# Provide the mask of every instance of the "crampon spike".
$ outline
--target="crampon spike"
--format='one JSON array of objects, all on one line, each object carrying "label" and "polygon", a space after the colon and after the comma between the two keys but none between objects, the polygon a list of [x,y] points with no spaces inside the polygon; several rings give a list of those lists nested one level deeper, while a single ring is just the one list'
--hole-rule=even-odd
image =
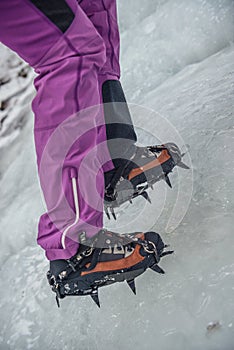
[{"label": "crampon spike", "polygon": [[178,163],[177,162],[177,166],[179,166],[181,168],[188,170],[190,169],[186,164],[181,161]]},{"label": "crampon spike", "polygon": [[116,219],[117,221],[115,213],[113,208],[111,206],[110,210],[112,215],[115,221]]},{"label": "crampon spike", "polygon": [[110,215],[108,211],[108,209],[109,208],[105,207],[105,213],[108,219],[110,220]]},{"label": "crampon spike", "polygon": [[174,251],[167,251],[163,252],[160,256],[161,257],[165,257],[163,256],[169,255],[174,253]]},{"label": "crampon spike", "polygon": [[56,294],[56,302],[59,309],[60,307],[60,305],[58,296]]},{"label": "crampon spike", "polygon": [[154,271],[161,274],[165,274],[165,271],[156,264],[155,264],[150,267],[153,271]]},{"label": "crampon spike", "polygon": [[152,203],[150,198],[147,192],[145,191],[141,193],[141,197],[142,196],[151,204]]},{"label": "crampon spike", "polygon": [[165,181],[170,188],[172,188],[172,185],[168,176],[167,174],[165,177]]},{"label": "crampon spike", "polygon": [[91,294],[91,297],[97,306],[100,308],[99,296],[98,295],[98,290],[97,290]]},{"label": "crampon spike", "polygon": [[135,281],[133,280],[129,280],[131,281],[127,281],[127,283],[130,288],[135,295],[136,295],[136,290]]}]

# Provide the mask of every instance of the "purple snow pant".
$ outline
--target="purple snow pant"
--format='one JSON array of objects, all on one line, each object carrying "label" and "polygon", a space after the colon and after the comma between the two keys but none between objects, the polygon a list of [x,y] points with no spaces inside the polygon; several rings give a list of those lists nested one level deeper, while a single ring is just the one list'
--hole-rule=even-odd
[{"label": "purple snow pant", "polygon": [[[0,40],[7,46],[16,52],[33,67],[38,75],[35,80],[36,96],[33,102],[33,109],[35,116],[35,124],[34,133],[40,181],[48,212],[40,217],[39,227],[38,242],[46,252],[46,256],[50,260],[70,258],[76,253],[79,245],[78,240],[78,233],[85,231],[88,237],[94,236],[103,225],[103,195],[104,191],[103,172],[113,168],[111,160],[103,169],[104,160],[110,160],[109,155],[105,142],[100,153],[97,146],[107,139],[102,108],[98,107],[89,109],[88,107],[99,105],[102,100],[100,91],[103,82],[107,80],[118,80],[120,75],[119,62],[119,38],[115,0],[53,0],[49,1],[37,0],[0,0]],[[71,136],[70,129],[75,130],[78,139],[74,140],[74,132]],[[82,161],[87,158],[81,171],[79,171]],[[83,115],[77,112],[87,109]],[[56,134],[58,128],[62,124],[61,130]],[[63,152],[69,143],[67,153]],[[73,117],[70,124],[65,122]]]}]

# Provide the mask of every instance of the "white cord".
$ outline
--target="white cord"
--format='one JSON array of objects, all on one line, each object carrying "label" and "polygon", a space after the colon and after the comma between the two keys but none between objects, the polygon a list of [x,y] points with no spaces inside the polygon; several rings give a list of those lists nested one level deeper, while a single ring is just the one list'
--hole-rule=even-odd
[{"label": "white cord", "polygon": [[75,220],[71,225],[66,228],[62,235],[62,239],[61,240],[63,248],[66,249],[65,243],[65,239],[67,234],[70,229],[71,228],[78,223],[79,219],[79,206],[78,199],[77,184],[76,179],[74,176],[72,179],[73,197],[74,197],[75,209],[76,215]]}]

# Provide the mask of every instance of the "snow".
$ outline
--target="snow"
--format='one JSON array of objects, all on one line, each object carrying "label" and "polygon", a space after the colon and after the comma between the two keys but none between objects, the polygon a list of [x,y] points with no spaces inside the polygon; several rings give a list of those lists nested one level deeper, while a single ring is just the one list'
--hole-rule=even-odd
[{"label": "snow", "polygon": [[210,350],[234,350],[234,271],[233,248],[234,244],[233,225],[234,192],[233,179],[234,124],[233,118],[234,72],[234,41],[233,1],[224,0],[148,1],[143,6],[142,1],[130,0],[126,3],[119,1],[119,11],[122,34],[122,80],[139,135],[139,142],[143,144],[158,141],[176,141],[188,152],[183,160],[192,166],[190,172],[180,169],[171,175],[173,190],[168,189],[164,183],[159,183],[151,193],[153,205],[145,204],[143,199],[136,200],[133,206],[127,205],[127,213],[119,209],[117,223],[108,223],[108,227],[122,230],[156,229],[175,251],[174,255],[164,259],[160,264],[166,271],[165,277],[149,271],[137,279],[137,297],[133,296],[126,284],[117,284],[100,290],[101,307],[100,311],[89,298],[66,298],[58,310],[45,276],[48,265],[43,253],[36,245],[37,218],[44,211],[37,178],[33,137],[33,116],[29,105],[34,93],[32,85],[33,72],[29,71],[26,78],[18,76],[19,71],[26,66],[13,54],[1,46],[1,59],[0,78],[11,79],[1,87],[1,101],[9,100],[5,110],[0,111],[0,211],[1,283],[0,298],[1,315],[0,348],[4,350],[47,349],[113,349]]}]

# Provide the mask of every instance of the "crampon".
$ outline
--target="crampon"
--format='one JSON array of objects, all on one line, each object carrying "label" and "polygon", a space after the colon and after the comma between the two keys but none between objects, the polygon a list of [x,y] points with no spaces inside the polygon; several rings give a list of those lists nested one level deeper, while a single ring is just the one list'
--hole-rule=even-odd
[{"label": "crampon", "polygon": [[182,162],[182,158],[186,153],[182,154],[177,145],[173,143],[168,143],[166,144],[157,146],[137,147],[137,151],[131,160],[123,162],[123,165],[113,170],[106,174],[106,182],[104,207],[106,215],[110,220],[111,214],[116,221],[115,208],[119,207],[124,203],[128,202],[132,203],[133,199],[139,196],[141,196],[151,203],[150,197],[147,192],[148,188],[153,188],[154,184],[163,179],[170,188],[172,187],[168,174],[174,170],[175,165],[184,169],[189,169],[189,167]]},{"label": "crampon", "polygon": [[[163,270],[158,264],[161,258],[166,255],[174,253],[171,251],[163,251],[167,247],[163,242],[159,234],[153,232],[141,233],[121,234],[115,233],[105,230],[100,230],[93,240],[87,241],[87,246],[82,244],[82,249],[79,249],[77,254],[68,260],[58,260],[51,263],[50,270],[47,274],[47,278],[53,292],[55,292],[58,306],[59,306],[59,299],[63,299],[67,296],[91,296],[95,303],[100,307],[99,297],[98,292],[100,288],[118,282],[126,281],[133,293],[136,294],[135,279],[149,268],[154,271],[160,274],[164,274]],[[52,265],[56,266],[55,270]]]}]

